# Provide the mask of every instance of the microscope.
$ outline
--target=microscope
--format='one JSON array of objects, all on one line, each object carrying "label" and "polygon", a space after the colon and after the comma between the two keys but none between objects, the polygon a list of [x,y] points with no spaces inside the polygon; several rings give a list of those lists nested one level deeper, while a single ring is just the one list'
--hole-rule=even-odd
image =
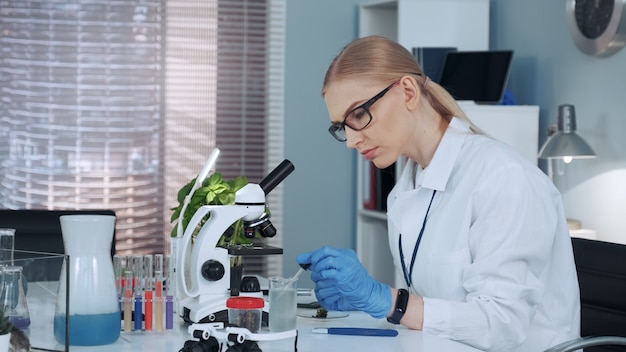
[{"label": "microscope", "polygon": [[[252,254],[257,255],[282,254],[282,249],[273,247],[263,248],[225,248],[218,245],[220,239],[236,221],[242,219],[247,237],[253,238],[257,231],[264,237],[272,237],[277,233],[270,220],[270,216],[265,212],[266,208],[265,196],[270,192],[295,169],[289,160],[284,160],[258,184],[248,183],[236,193],[234,205],[207,205],[200,207],[192,217],[183,233],[181,221],[178,224],[178,237],[182,233],[182,241],[177,241],[176,248],[171,249],[176,256],[176,294],[179,301],[179,313],[186,322],[197,323],[228,322],[226,302],[229,297],[238,295],[242,272],[242,266],[235,269],[231,268],[231,259],[235,256]],[[193,194],[210,172],[219,154],[219,149],[215,148],[212,152],[185,200],[181,214],[184,214],[187,205]],[[206,219],[192,243],[192,233]]]}]

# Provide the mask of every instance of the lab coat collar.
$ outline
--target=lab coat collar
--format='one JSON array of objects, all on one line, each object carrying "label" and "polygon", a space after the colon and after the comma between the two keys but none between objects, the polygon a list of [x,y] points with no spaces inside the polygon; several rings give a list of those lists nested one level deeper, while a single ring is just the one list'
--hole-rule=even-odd
[{"label": "lab coat collar", "polygon": [[[466,137],[470,132],[470,126],[468,122],[459,118],[453,117],[437,148],[429,166],[424,171],[422,187],[439,191],[445,191],[446,185],[452,173],[456,161],[459,156]],[[415,161],[409,160],[406,171],[416,169]]]}]

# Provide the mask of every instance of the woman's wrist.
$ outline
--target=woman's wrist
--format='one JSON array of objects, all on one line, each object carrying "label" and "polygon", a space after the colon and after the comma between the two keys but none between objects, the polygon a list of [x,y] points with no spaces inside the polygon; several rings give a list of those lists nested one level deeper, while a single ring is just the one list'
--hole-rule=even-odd
[{"label": "woman's wrist", "polygon": [[[423,330],[423,322],[424,302],[422,297],[418,295],[410,294],[409,293],[408,300],[404,314],[400,320],[400,324],[404,325],[412,329],[419,330]],[[395,313],[398,302],[398,295],[399,289],[392,288],[392,307],[387,317],[388,321],[393,315]]]},{"label": "woman's wrist", "polygon": [[394,324],[399,324],[403,317],[406,312],[407,307],[409,299],[409,292],[404,289],[397,289],[395,296],[395,303],[392,297],[392,304],[393,308],[391,314],[387,316],[387,321]]}]

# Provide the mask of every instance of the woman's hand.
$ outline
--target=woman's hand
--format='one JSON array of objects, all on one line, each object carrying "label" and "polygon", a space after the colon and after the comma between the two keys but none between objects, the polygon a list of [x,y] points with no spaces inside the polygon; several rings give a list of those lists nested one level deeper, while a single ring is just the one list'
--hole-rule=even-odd
[{"label": "woman's hand", "polygon": [[373,279],[362,265],[356,254],[353,250],[336,248],[326,246],[316,251],[304,253],[297,257],[297,263],[302,264],[310,264],[311,278],[316,284],[315,293],[320,304],[327,309],[340,311],[359,310],[366,312],[376,318],[383,318],[389,315],[392,308],[392,292],[390,287]]}]

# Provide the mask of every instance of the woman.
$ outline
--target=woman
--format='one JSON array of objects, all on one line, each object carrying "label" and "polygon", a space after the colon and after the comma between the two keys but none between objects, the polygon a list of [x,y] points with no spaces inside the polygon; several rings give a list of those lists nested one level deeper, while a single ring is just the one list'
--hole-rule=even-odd
[{"label": "woman", "polygon": [[404,288],[392,288],[373,279],[362,266],[354,251],[328,247],[300,255],[296,260],[301,264],[309,264],[317,298],[324,307],[334,310],[362,310],[373,316],[455,340],[488,351],[540,351],[559,343],[579,336],[579,291],[568,228],[559,193],[545,174],[510,147],[485,135],[471,123],[452,97],[440,86],[429,79],[404,47],[383,37],[371,36],[353,41],[337,56],[328,69],[322,90],[332,123],[329,131],[338,140],[357,150],[378,168],[386,168],[400,158],[406,161],[402,173],[388,199],[388,237],[396,268],[404,279]]}]

